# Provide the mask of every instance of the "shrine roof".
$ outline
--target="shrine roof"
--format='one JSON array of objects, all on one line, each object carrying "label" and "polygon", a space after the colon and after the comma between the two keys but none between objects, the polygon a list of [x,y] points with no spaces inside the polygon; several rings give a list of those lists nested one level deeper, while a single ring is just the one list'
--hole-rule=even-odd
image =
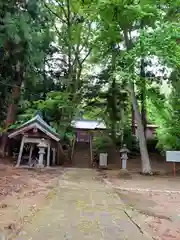
[{"label": "shrine roof", "polygon": [[78,129],[87,129],[91,130],[95,129],[93,130],[98,129],[106,129],[106,124],[105,126],[104,122],[100,121],[90,120],[83,119],[81,120],[74,120],[71,122],[71,126]]},{"label": "shrine roof", "polygon": [[14,131],[11,133],[10,133],[8,137],[11,138],[13,138],[30,130],[31,129],[36,128],[43,132],[52,139],[56,141],[60,141],[60,137],[59,136],[54,129],[43,120],[40,115],[37,115],[31,119],[23,124]]}]

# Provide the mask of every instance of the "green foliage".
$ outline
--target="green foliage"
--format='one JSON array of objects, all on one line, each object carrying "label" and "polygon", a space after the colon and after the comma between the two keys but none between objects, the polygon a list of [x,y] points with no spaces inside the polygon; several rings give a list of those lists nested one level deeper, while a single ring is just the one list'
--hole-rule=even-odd
[{"label": "green foliage", "polygon": [[113,143],[111,138],[107,135],[99,135],[101,136],[97,136],[93,138],[93,148],[96,152],[101,153],[107,153],[109,149],[113,147]]},{"label": "green foliage", "polygon": [[124,130],[124,135],[123,142],[120,141],[119,144],[119,146],[122,146],[124,142],[126,144],[128,149],[129,149],[131,153],[136,153],[138,152],[139,154],[139,144],[136,136],[134,135],[132,135],[132,131],[131,127],[128,128],[127,126]]},{"label": "green foliage", "polygon": [[157,137],[158,141],[157,146],[160,150],[164,151],[165,150],[179,150],[180,148],[180,139],[179,134],[180,120],[179,115],[180,107],[179,109],[180,104],[179,101],[180,97],[179,93],[180,89],[179,80],[175,83],[173,83],[174,87],[172,90],[171,94],[166,98],[161,98],[158,102],[155,98],[151,103],[152,114],[154,121],[157,125],[158,127],[156,131],[157,133]]},{"label": "green foliage", "polygon": [[[131,107],[132,103],[128,96],[130,83],[134,83],[136,96],[142,113],[144,106],[147,113],[146,117],[159,126],[157,131],[158,147],[162,149],[176,149],[180,148],[179,137],[179,98],[179,76],[177,72],[175,77],[171,76],[169,83],[173,92],[167,97],[163,96],[160,91],[164,75],[164,71],[160,82],[150,69],[154,58],[166,68],[170,68],[175,72],[179,70],[180,53],[179,0],[156,1],[152,0],[133,1],[127,0],[94,0],[90,1],[72,0],[57,0],[43,1],[39,0],[23,1],[3,0],[0,4],[1,19],[0,32],[0,45],[1,49],[0,68],[0,106],[1,110],[0,121],[2,126],[7,116],[7,108],[13,101],[12,92],[17,85],[21,87],[21,93],[19,97],[18,114],[17,122],[10,127],[15,127],[29,119],[40,110],[43,115],[44,119],[58,131],[62,136],[73,135],[72,130],[68,128],[72,119],[82,108],[85,116],[91,119],[97,119],[104,120],[109,129],[108,139],[96,139],[98,149],[107,148],[113,143],[119,145],[125,142],[130,149],[136,148],[136,141],[132,135],[131,128]],[[20,62],[21,79],[16,79],[16,64]],[[97,68],[99,73],[95,74]]]},{"label": "green foliage", "polygon": [[[22,83],[25,88],[30,81],[32,86],[34,82],[36,82],[39,77],[40,69],[42,66],[44,56],[45,58],[46,51],[53,37],[49,28],[50,26],[50,20],[48,14],[44,10],[41,0],[34,1],[29,1],[26,4],[25,1],[16,1],[13,0],[9,1],[1,1],[0,5],[1,11],[0,40],[1,53],[0,62],[0,93],[2,97],[2,103],[1,103],[3,111],[1,112],[1,116],[0,120],[2,125],[4,125],[2,121],[6,119],[8,105],[13,101],[11,94],[16,86],[21,86]],[[17,77],[17,63],[19,66],[20,75],[21,76]],[[16,101],[20,98],[18,96],[16,100]]]},{"label": "green foliage", "polygon": [[60,133],[63,137],[66,131],[66,130],[69,126],[73,116],[74,116],[75,105],[73,103],[70,98],[70,95],[66,93],[60,92],[50,92],[49,94],[48,92],[46,99],[44,100],[40,100],[32,102],[32,103],[28,102],[24,105],[24,109],[20,115],[19,114],[19,118],[18,122],[19,124],[24,122],[31,118],[39,111],[41,112],[43,116],[45,121],[47,121],[50,125],[56,129],[56,131]]}]

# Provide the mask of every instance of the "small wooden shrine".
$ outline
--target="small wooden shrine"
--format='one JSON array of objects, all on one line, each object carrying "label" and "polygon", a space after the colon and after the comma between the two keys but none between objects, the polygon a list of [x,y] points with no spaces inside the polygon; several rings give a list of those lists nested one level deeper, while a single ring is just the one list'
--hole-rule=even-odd
[{"label": "small wooden shrine", "polygon": [[71,121],[71,125],[74,129],[75,133],[75,137],[73,143],[71,161],[72,159],[72,164],[76,166],[77,167],[88,167],[86,168],[92,167],[93,163],[93,138],[100,135],[101,131],[106,131],[106,126],[104,122],[95,120],[88,120],[81,118],[83,119],[75,120]]},{"label": "small wooden shrine", "polygon": [[[18,167],[22,163],[23,157],[23,152],[28,144],[29,148],[28,149],[29,153],[27,161],[28,166],[33,167],[35,166],[40,167],[46,166],[48,167],[51,165],[55,165],[57,158],[57,152],[60,144],[60,140],[59,136],[52,127],[47,124],[41,117],[40,115],[36,115],[36,116],[22,125],[14,131],[7,136],[11,139],[21,140],[19,141],[21,142],[20,147],[16,166]],[[35,155],[33,154],[35,151]]]}]

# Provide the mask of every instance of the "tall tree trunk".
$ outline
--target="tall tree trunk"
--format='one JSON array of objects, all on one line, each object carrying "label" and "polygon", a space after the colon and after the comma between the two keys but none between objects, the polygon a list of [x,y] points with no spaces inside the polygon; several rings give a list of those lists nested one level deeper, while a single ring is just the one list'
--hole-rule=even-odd
[{"label": "tall tree trunk", "polygon": [[116,99],[116,81],[114,77],[113,76],[111,87],[111,94],[112,94],[110,98],[111,104],[111,112],[112,110],[111,119],[112,123],[111,127],[111,131],[112,137],[114,144],[116,144],[116,114],[117,116],[116,107],[117,106]]},{"label": "tall tree trunk", "polygon": [[[146,112],[146,85],[145,72],[144,59],[142,56],[141,61],[140,71],[141,87],[141,95],[140,93],[141,101],[141,112],[142,122],[144,129],[145,134],[146,132],[147,127]],[[146,133],[145,136],[146,138]]]},{"label": "tall tree trunk", "polygon": [[139,109],[138,104],[135,93],[134,88],[134,86],[131,82],[129,85],[129,90],[132,102],[135,115],[137,124],[137,130],[139,142],[141,156],[142,164],[142,173],[145,174],[152,174],[152,171],[149,157],[147,149],[146,141],[141,116]]},{"label": "tall tree trunk", "polygon": [[135,121],[135,116],[133,107],[132,105],[131,112],[131,120],[132,134],[135,135],[136,134],[136,130]]},{"label": "tall tree trunk", "polygon": [[124,141],[125,126],[125,110],[123,106],[122,107],[120,111],[121,117],[121,147],[123,147]]},{"label": "tall tree trunk", "polygon": [[116,80],[113,74],[116,68],[116,56],[115,45],[113,41],[111,44],[112,51],[111,64],[111,79],[112,81],[110,93],[111,92],[110,100],[111,98],[111,109],[112,113],[111,115],[112,127],[111,132],[112,130],[112,138],[115,145],[116,143],[116,129],[117,113],[117,101],[116,84]]},{"label": "tall tree trunk", "polygon": [[[142,56],[141,55],[140,70],[140,76],[141,84],[140,82],[141,94],[141,111],[142,123],[144,128],[145,136],[146,138],[146,130],[147,126],[146,115],[146,81],[145,76],[146,78],[145,69],[145,58],[143,53],[144,51],[144,44],[142,39],[140,39],[140,44]],[[143,30],[144,28],[144,22],[142,18],[140,24],[140,29]]]},{"label": "tall tree trunk", "polygon": [[15,122],[16,118],[17,109],[20,96],[21,91],[21,87],[23,79],[23,73],[22,69],[20,65],[20,63],[19,61],[16,65],[15,78],[15,82],[16,86],[13,88],[12,93],[12,100],[8,107],[8,109],[7,116],[5,126],[6,129],[12,124]]},{"label": "tall tree trunk", "polygon": [[[20,65],[19,61],[16,65],[15,78],[16,85],[12,90],[12,94],[11,103],[9,103],[7,111],[7,116],[5,122],[5,130],[7,130],[9,126],[15,122],[19,98],[20,98],[21,88],[23,78],[22,74],[23,74],[21,67],[20,69]],[[0,150],[0,154],[1,156],[5,156],[6,149],[8,138],[7,132],[5,132],[2,137],[1,141]]]},{"label": "tall tree trunk", "polygon": [[[137,99],[135,93],[134,87],[134,83],[132,82],[131,81],[128,85],[128,89],[130,93],[131,98],[134,111],[135,115],[135,120],[136,118],[138,136],[140,149],[142,165],[142,173],[145,174],[152,174],[152,171],[149,156],[147,148],[146,140],[142,123],[141,115],[140,113],[138,104]],[[127,51],[128,51],[131,49],[132,45],[131,38],[129,38],[127,29],[124,29],[123,34],[124,34],[124,38]],[[134,71],[133,66],[131,67],[132,69],[130,70]]]}]

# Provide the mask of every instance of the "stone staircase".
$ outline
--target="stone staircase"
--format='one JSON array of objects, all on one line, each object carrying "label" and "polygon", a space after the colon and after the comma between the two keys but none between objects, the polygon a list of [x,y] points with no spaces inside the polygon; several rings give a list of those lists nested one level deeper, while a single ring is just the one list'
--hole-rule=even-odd
[{"label": "stone staircase", "polygon": [[76,142],[75,144],[73,157],[72,162],[72,163],[74,167],[87,168],[91,167],[90,146],[90,144],[89,143],[81,142]]}]

